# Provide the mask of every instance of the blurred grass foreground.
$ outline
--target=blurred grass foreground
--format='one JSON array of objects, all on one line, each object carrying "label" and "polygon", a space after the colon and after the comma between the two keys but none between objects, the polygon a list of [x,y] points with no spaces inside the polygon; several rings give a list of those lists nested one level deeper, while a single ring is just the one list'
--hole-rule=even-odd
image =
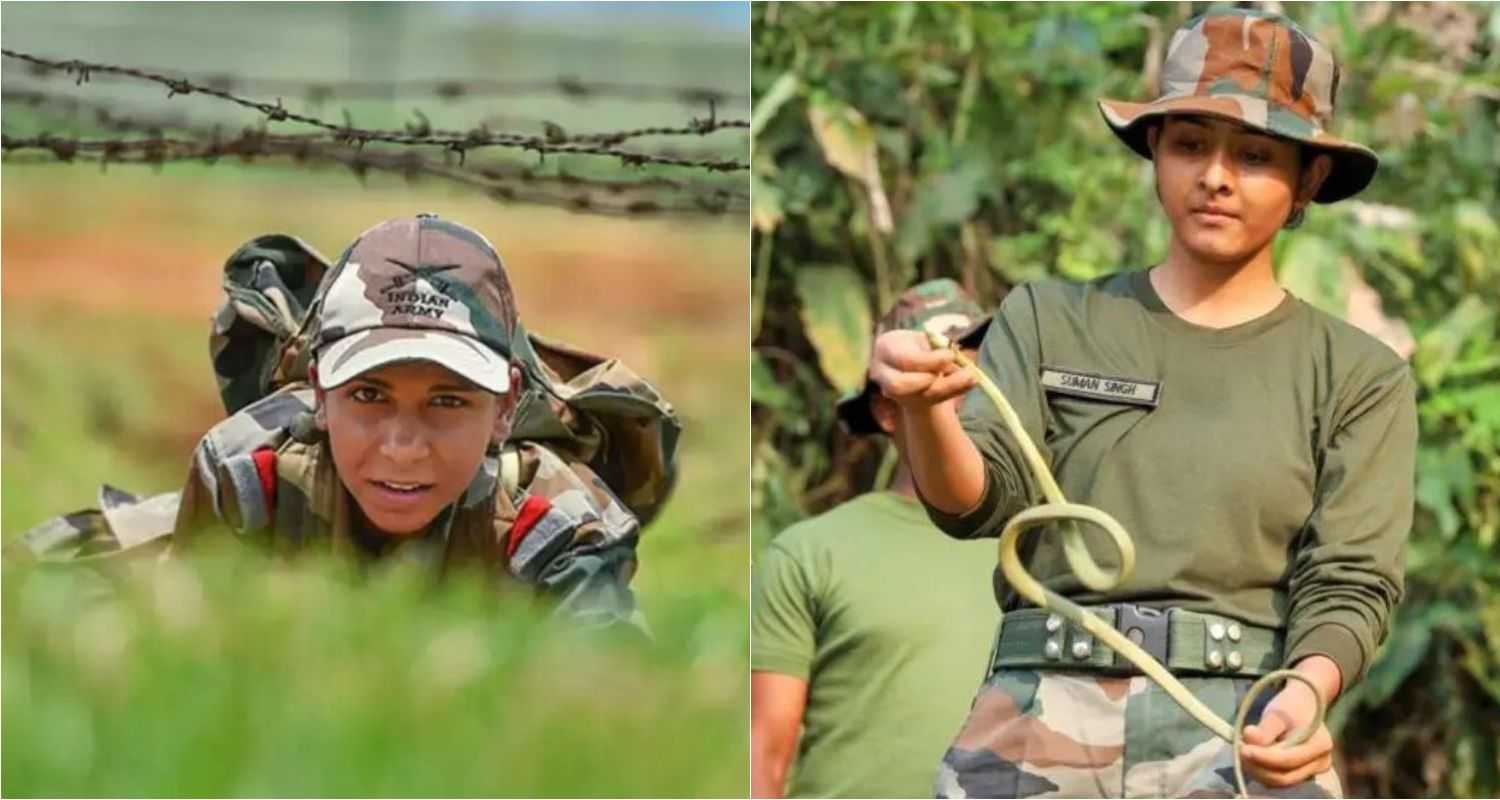
[{"label": "blurred grass foreground", "polygon": [[357,796],[622,796],[676,793],[730,794],[742,785],[743,718],[723,710],[743,703],[743,611],[731,598],[675,603],[652,621],[659,641],[692,642],[692,648],[664,647],[624,631],[567,631],[521,603],[499,603],[481,576],[466,575],[435,585],[428,577],[398,570],[357,577],[336,564],[307,562],[286,566],[239,553],[190,562],[164,562],[142,576],[109,579],[109,598],[101,598],[101,578],[79,567],[7,571],[3,577],[4,771],[6,796]]},{"label": "blurred grass foreground", "polygon": [[[101,482],[144,495],[181,488],[193,443],[222,416],[206,342],[224,259],[249,237],[272,232],[296,234],[333,259],[363,229],[391,217],[429,210],[483,231],[505,259],[528,329],[622,360],[657,384],[683,418],[679,487],[643,536],[634,588],[656,640],[615,632],[562,631],[528,597],[500,596],[478,575],[452,575],[440,585],[419,574],[312,561],[273,563],[248,552],[112,570],[7,567],[0,576],[3,796],[744,796],[747,740],[748,363],[747,236],[742,216],[611,218],[508,202],[459,186],[374,172],[366,176],[270,160],[144,165],[62,163],[8,158],[3,168],[3,397],[0,529],[6,542],[52,515],[92,506]],[[5,5],[4,47],[51,57],[272,79],[554,78],[710,86],[733,96],[748,85],[747,10],[694,4],[613,10],[592,5],[222,4],[104,4],[89,6]],[[709,109],[677,101],[543,96],[328,100],[317,114],[335,120],[347,108],[361,125],[399,128],[418,106],[436,127],[464,129],[501,115],[494,125],[539,132],[542,119],[575,131],[618,129],[705,116]],[[209,98],[120,81],[41,77],[5,58],[5,135],[118,136],[65,104],[23,105],[11,90],[36,90],[145,117],[173,114],[232,133],[265,120]],[[629,169],[610,159],[483,152],[468,161],[628,178],[700,178],[688,171]],[[733,131],[713,139],[741,152],[747,139]],[[311,111],[307,98],[288,93],[286,107]],[[748,108],[718,105],[722,117],[748,117]],[[677,144],[639,141],[642,150]]]}]

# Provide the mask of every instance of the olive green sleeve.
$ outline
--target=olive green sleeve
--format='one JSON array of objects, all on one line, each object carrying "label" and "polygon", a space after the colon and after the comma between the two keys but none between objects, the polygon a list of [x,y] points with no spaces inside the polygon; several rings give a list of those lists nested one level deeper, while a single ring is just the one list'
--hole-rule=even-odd
[{"label": "olive green sleeve", "polygon": [[751,613],[752,647],[751,670],[769,671],[804,679],[809,677],[816,652],[817,606],[813,577],[807,573],[806,547],[787,546],[796,539],[795,529],[789,529],[772,542],[753,565]]},{"label": "olive green sleeve", "polygon": [[[923,502],[933,523],[954,538],[997,537],[1005,523],[1014,515],[1041,500],[1040,493],[1019,446],[984,393],[976,388],[965,397],[958,416],[964,429],[974,443],[985,463],[985,488],[977,507],[961,515],[949,515]],[[1045,446],[1046,403],[1039,381],[1042,359],[1034,293],[1028,284],[1014,288],[1006,297],[986,333],[979,354],[978,365],[993,380],[1016,411],[1026,431],[1050,465],[1052,459]]]},{"label": "olive green sleeve", "polygon": [[1290,569],[1286,664],[1290,665],[1307,656],[1320,653],[1332,659],[1340,669],[1345,690],[1364,677],[1376,649],[1388,631],[1390,613],[1403,594],[1403,554],[1412,523],[1417,429],[1414,382],[1406,364],[1398,362],[1362,383],[1336,415],[1318,474],[1314,509],[1295,546]]}]

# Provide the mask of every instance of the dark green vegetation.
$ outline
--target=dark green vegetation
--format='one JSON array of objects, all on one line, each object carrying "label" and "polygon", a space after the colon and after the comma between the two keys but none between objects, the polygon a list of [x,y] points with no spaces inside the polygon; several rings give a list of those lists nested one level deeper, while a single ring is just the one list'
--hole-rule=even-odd
[{"label": "dark green vegetation", "polygon": [[[103,577],[113,596],[96,597],[100,579],[75,569],[5,569],[3,590],[3,786],[4,796],[211,796],[742,795],[746,792],[746,465],[748,434],[744,224],[730,219],[615,219],[495,201],[463,187],[372,172],[363,183],[346,171],[225,160],[162,167],[6,163],[3,173],[3,505],[0,528],[6,541],[53,514],[93,505],[101,481],[144,494],[180,488],[196,438],[222,415],[206,349],[223,260],[245,239],[274,230],[296,234],[333,259],[359,232],[385,218],[431,210],[485,232],[506,260],[528,328],[621,359],[658,384],[682,416],[681,480],[673,499],[643,535],[635,589],[656,640],[556,630],[525,597],[500,596],[472,574],[438,587],[411,573],[354,575],[338,564],[275,565],[230,555],[168,566],[151,575]],[[309,6],[108,6],[90,11],[35,5],[5,12],[4,46],[48,55],[286,78],[576,75],[601,80],[703,84],[744,91],[744,34],[706,35],[694,29],[587,28],[574,21],[534,30],[494,12],[458,19],[406,6]],[[465,128],[489,116],[548,119],[578,132],[683,121],[707,109],[662,102],[576,101],[545,95],[531,98],[362,100],[349,104],[359,125],[400,127],[419,106],[435,126]],[[209,98],[97,79],[47,82],[50,91],[237,130],[255,119]],[[53,115],[6,101],[5,133],[100,134],[89,115]],[[630,179],[640,172],[569,158],[571,167]],[[343,103],[333,99],[316,112],[340,120]],[[5,62],[6,87],[26,75]]]},{"label": "dark green vegetation", "polygon": [[[1151,191],[1150,165],[1126,152],[1101,121],[1095,98],[1150,99],[1156,69],[1170,34],[1198,4],[768,6],[754,7],[755,278],[753,388],[755,543],[760,546],[784,526],[872,486],[892,457],[836,427],[833,402],[861,378],[874,314],[905,286],[919,279],[954,276],[992,305],[1015,283],[1051,274],[1081,279],[1152,264],[1165,252],[1168,230]],[[1349,796],[1493,796],[1500,791],[1500,324],[1500,11],[1494,5],[1288,5],[1298,22],[1327,41],[1344,62],[1337,133],[1373,146],[1382,156],[1381,174],[1358,201],[1311,209],[1305,226],[1278,239],[1280,278],[1299,296],[1340,315],[1358,315],[1409,328],[1421,394],[1417,517],[1407,561],[1408,595],[1371,677],[1341,700],[1332,717],[1345,759]],[[1367,303],[1366,284],[1384,300],[1382,321]]]}]

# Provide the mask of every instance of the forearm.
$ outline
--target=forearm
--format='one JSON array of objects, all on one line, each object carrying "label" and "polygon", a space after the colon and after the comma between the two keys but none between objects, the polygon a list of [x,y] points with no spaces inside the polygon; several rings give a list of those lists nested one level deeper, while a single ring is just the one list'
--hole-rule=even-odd
[{"label": "forearm", "polygon": [[961,515],[973,509],[981,500],[985,486],[984,464],[981,455],[960,424],[954,401],[928,406],[902,406],[903,424],[901,430],[904,451],[918,489],[926,503],[940,512],[952,515]]},{"label": "forearm", "polygon": [[807,682],[804,678],[767,671],[753,670],[751,674],[751,795],[757,798],[778,798],[783,796],[787,775],[795,753],[807,696]]},{"label": "forearm", "polygon": [[757,798],[782,798],[784,793],[786,775],[791,761],[791,748],[787,746],[777,746],[770,741],[773,737],[752,733],[751,766],[751,796]]},{"label": "forearm", "polygon": [[[1341,692],[1342,680],[1340,668],[1331,658],[1320,654],[1314,654],[1298,660],[1293,669],[1311,680],[1318,688],[1325,702],[1331,705]],[[1288,685],[1301,685],[1293,682]]]}]

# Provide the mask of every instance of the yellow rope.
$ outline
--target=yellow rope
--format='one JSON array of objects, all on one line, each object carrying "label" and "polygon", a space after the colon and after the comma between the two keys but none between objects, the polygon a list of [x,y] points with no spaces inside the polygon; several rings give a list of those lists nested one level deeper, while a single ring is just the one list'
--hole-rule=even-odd
[{"label": "yellow rope", "polygon": [[[1213,733],[1230,743],[1239,795],[1248,798],[1240,754],[1242,731],[1253,700],[1276,681],[1288,679],[1302,682],[1312,690],[1317,702],[1315,718],[1280,744],[1289,748],[1305,743],[1323,723],[1327,704],[1317,686],[1305,676],[1291,669],[1274,670],[1255,682],[1241,703],[1233,725],[1220,718],[1143,648],[1074,602],[1046,588],[1024,569],[1016,549],[1022,531],[1047,523],[1065,522],[1062,532],[1065,559],[1082,584],[1095,592],[1107,591],[1127,579],[1133,571],[1136,550],[1125,527],[1100,508],[1067,502],[1042,456],[1004,395],[983,371],[945,337],[928,332],[929,343],[936,349],[952,349],[958,364],[971,372],[1017,442],[1047,502],[1017,513],[1004,528],[999,539],[999,564],[1010,585],[1023,597],[1042,608],[1053,612],[1082,628],[1139,668],[1148,677],[1160,685],[1175,702]],[[1112,573],[1101,568],[1089,554],[1077,522],[1091,523],[1107,532],[1119,553],[1120,568]]]}]

